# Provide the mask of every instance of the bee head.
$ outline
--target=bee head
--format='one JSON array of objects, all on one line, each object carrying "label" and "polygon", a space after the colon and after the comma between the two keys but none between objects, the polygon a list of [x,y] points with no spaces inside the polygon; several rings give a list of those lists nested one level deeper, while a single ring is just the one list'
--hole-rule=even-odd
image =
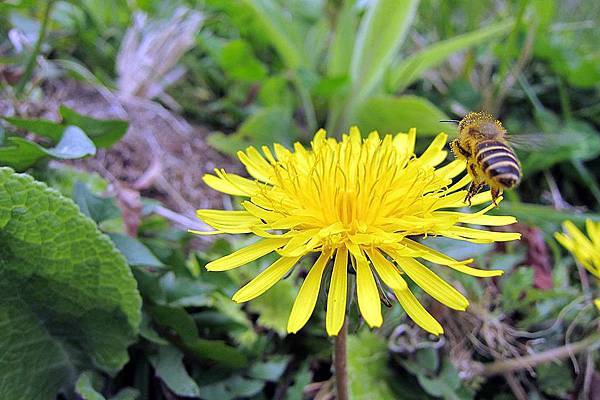
[{"label": "bee head", "polygon": [[459,123],[459,131],[462,132],[466,130],[470,135],[477,136],[484,138],[493,138],[506,133],[506,132],[501,122],[494,118],[491,114],[484,112],[471,112],[464,117]]}]

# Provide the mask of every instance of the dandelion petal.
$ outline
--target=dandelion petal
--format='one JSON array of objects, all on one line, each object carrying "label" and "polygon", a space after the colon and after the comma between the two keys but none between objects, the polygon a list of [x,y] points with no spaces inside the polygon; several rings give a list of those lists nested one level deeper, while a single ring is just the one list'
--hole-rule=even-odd
[{"label": "dandelion petal", "polygon": [[264,270],[255,278],[235,293],[232,299],[236,302],[246,302],[261,295],[286,275],[292,267],[296,264],[300,257],[281,257],[276,261]]},{"label": "dandelion petal", "polygon": [[458,310],[465,310],[469,304],[467,299],[463,295],[425,266],[412,258],[406,257],[393,257],[402,269],[412,280],[430,295],[437,300],[449,307]]},{"label": "dandelion petal", "polygon": [[366,322],[368,323],[370,327],[380,327],[383,321],[381,310],[381,303],[378,289],[373,276],[368,260],[364,256],[356,258],[357,277],[357,293],[359,309]]},{"label": "dandelion petal", "polygon": [[418,325],[425,330],[435,335],[442,334],[444,331],[442,327],[420,303],[409,289],[403,290],[394,290],[394,292],[404,310],[405,310],[408,316]]},{"label": "dandelion petal", "polygon": [[223,271],[233,269],[255,260],[267,254],[284,245],[288,239],[264,239],[260,241],[239,250],[231,254],[211,262],[206,265],[206,269],[210,271]]},{"label": "dandelion petal", "polygon": [[300,289],[296,298],[291,312],[289,317],[287,329],[289,333],[295,333],[299,330],[306,324],[313,312],[316,304],[320,287],[322,276],[326,266],[331,256],[331,252],[326,253],[322,253],[308,273]]},{"label": "dandelion petal", "polygon": [[347,291],[347,272],[348,252],[345,246],[337,249],[327,301],[326,328],[328,335],[332,336],[337,335],[344,322],[346,309]]}]

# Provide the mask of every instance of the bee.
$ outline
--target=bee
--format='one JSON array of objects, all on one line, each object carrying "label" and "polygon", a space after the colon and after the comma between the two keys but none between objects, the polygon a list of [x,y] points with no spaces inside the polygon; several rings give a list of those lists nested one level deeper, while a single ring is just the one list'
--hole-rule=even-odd
[{"label": "bee", "polygon": [[502,194],[503,190],[515,188],[520,182],[522,176],[521,165],[514,151],[509,143],[508,134],[502,123],[486,112],[471,112],[458,123],[458,137],[449,144],[456,158],[466,160],[468,172],[472,179],[465,200],[471,206],[471,198],[477,194],[486,185],[490,187],[493,203],[497,205],[496,199]]}]

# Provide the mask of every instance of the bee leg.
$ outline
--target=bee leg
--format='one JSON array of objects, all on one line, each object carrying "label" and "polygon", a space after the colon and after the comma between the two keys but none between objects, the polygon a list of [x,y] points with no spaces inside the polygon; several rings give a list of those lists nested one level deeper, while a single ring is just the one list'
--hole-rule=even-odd
[{"label": "bee leg", "polygon": [[465,203],[468,203],[469,206],[471,206],[471,198],[480,192],[481,188],[485,185],[482,183],[476,183],[474,180],[470,185],[468,191],[468,192],[464,200]]},{"label": "bee leg", "polygon": [[497,199],[501,194],[501,189],[493,188],[491,188],[492,201],[495,207],[497,207],[498,206]]},{"label": "bee leg", "polygon": [[456,155],[460,154],[465,157],[469,158],[471,154],[465,149],[461,146],[459,141],[460,140],[456,139],[451,142],[450,143],[450,147],[454,154]]}]

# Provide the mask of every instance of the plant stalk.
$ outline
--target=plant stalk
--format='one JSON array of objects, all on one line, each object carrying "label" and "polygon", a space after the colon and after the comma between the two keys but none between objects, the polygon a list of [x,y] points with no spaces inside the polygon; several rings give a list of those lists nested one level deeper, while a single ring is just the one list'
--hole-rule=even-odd
[{"label": "plant stalk", "polygon": [[548,362],[565,358],[571,355],[579,353],[586,350],[591,351],[600,345],[600,334],[594,334],[581,341],[569,344],[543,352],[523,357],[518,357],[510,359],[493,362],[482,366],[481,376],[491,376],[529,368]]},{"label": "plant stalk", "polygon": [[345,321],[339,333],[335,338],[334,349],[334,368],[337,396],[337,400],[349,400],[348,391],[347,361],[347,333],[348,329],[347,325],[347,321]]},{"label": "plant stalk", "polygon": [[22,93],[26,84],[30,79],[37,61],[37,57],[41,50],[41,46],[47,32],[51,8],[54,0],[47,0],[45,3],[45,7],[43,12],[42,23],[38,36],[29,58],[24,72],[17,84],[15,88],[15,93],[18,98]]}]

